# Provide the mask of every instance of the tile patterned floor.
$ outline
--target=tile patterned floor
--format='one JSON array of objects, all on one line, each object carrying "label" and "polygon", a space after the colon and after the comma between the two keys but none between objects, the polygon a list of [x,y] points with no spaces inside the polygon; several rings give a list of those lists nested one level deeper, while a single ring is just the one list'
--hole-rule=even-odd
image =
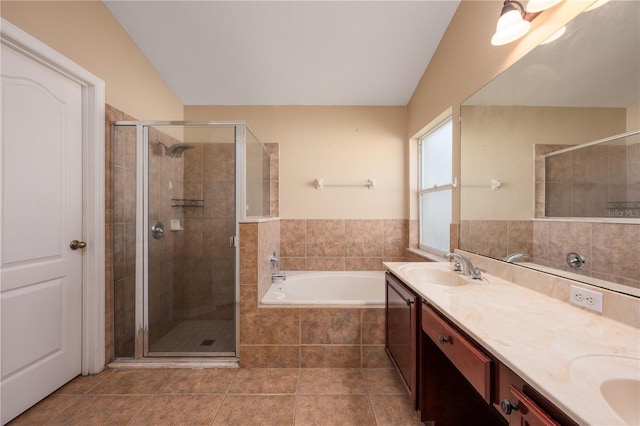
[{"label": "tile patterned floor", "polygon": [[411,408],[410,400],[395,370],[386,368],[376,369],[303,368],[295,369],[109,369],[95,376],[78,377],[14,420],[10,425],[261,425],[387,425],[391,426],[420,425],[419,414]]}]

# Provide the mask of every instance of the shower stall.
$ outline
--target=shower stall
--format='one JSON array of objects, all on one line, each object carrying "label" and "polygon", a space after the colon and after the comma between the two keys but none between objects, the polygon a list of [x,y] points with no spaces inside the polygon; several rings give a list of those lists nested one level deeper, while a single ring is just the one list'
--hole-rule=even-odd
[{"label": "shower stall", "polygon": [[235,357],[238,337],[238,238],[239,221],[252,217],[271,216],[270,154],[244,122],[178,122],[116,121],[112,128],[112,217],[114,281],[113,310],[114,351],[116,359],[158,357]]}]

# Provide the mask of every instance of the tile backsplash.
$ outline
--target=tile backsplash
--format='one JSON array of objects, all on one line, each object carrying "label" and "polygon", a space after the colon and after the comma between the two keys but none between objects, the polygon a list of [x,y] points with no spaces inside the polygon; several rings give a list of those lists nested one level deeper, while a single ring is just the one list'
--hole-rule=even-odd
[{"label": "tile backsplash", "polygon": [[544,272],[504,262],[464,251],[459,251],[464,255],[469,257],[475,266],[482,268],[491,274],[511,282],[568,303],[570,299],[570,286],[574,285],[593,290],[603,294],[604,300],[602,313],[589,312],[596,315],[627,324],[636,328],[640,328],[640,298],[593,286]]},{"label": "tile backsplash", "polygon": [[[460,248],[484,256],[501,259],[510,254],[520,252],[531,254],[538,264],[637,288],[640,288],[640,264],[631,254],[637,250],[640,239],[640,226],[636,224],[553,220],[538,219],[531,221],[461,221],[460,230]],[[586,261],[584,268],[580,270],[572,270],[566,262],[566,256],[571,252],[575,252],[585,257]],[[615,241],[615,250],[611,245]]]},{"label": "tile backsplash", "polygon": [[384,270],[383,261],[404,261],[404,252],[409,244],[409,222],[405,220],[365,219],[350,220],[346,219],[281,219],[281,229],[280,264],[282,270]]}]

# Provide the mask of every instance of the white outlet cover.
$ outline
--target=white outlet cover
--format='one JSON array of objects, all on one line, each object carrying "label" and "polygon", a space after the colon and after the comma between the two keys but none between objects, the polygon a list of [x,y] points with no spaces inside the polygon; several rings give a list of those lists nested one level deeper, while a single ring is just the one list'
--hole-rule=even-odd
[{"label": "white outlet cover", "polygon": [[570,290],[570,303],[601,313],[603,309],[603,293],[591,290],[573,285],[571,285]]}]

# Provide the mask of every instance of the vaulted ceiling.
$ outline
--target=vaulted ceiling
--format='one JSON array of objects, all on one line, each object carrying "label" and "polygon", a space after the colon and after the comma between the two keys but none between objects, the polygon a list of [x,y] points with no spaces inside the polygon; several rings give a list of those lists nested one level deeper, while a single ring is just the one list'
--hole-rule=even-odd
[{"label": "vaulted ceiling", "polygon": [[105,5],[185,105],[407,105],[459,4],[459,0],[396,1],[171,1],[104,1]]}]

